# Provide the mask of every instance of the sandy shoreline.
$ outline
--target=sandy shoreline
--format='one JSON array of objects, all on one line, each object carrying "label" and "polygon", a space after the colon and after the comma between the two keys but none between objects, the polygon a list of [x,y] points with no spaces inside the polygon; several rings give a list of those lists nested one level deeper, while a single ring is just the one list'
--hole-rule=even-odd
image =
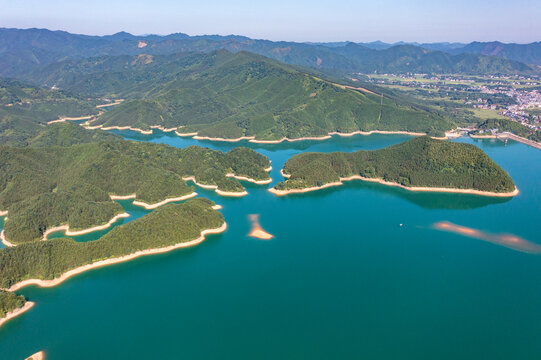
[{"label": "sandy shoreline", "polygon": [[[148,210],[153,209],[166,204],[170,202],[181,201],[194,197],[198,195],[196,192],[192,192],[192,193],[185,195],[179,197],[167,198],[157,203],[151,204],[146,203],[142,201],[133,200],[132,204],[134,205],[143,207]],[[123,200],[136,199],[136,193],[125,195],[118,195],[110,194],[109,196],[111,200]]]},{"label": "sandy shoreline", "polygon": [[497,139],[497,136],[493,135],[479,135],[469,134],[470,139],[471,138],[478,139]]},{"label": "sandy shoreline", "polygon": [[62,122],[79,120],[83,120],[92,118],[92,117],[96,115],[88,115],[90,116],[74,117],[67,117],[61,118],[47,122],[47,124],[50,124]]},{"label": "sandy shoreline", "polygon": [[165,253],[176,249],[188,247],[196,245],[205,240],[205,236],[211,234],[215,234],[223,232],[227,229],[227,224],[225,221],[220,227],[213,229],[209,229],[203,230],[198,238],[185,242],[183,242],[165,247],[137,251],[131,254],[119,257],[102,260],[75,268],[66,272],[59,277],[51,280],[31,279],[21,281],[15,284],[8,289],[10,291],[16,291],[24,287],[31,285],[36,285],[40,287],[53,287],[76,275],[92,269],[128,261],[142,256]]},{"label": "sandy shoreline", "polygon": [[163,126],[159,125],[153,125],[149,127],[152,129],[157,129],[163,132],[170,132],[175,131],[179,128],[164,128]]},{"label": "sandy shoreline", "polygon": [[194,197],[198,195],[195,191],[191,193],[180,197],[168,198],[166,199],[157,203],[152,204],[148,204],[144,202],[135,200],[133,201],[133,205],[135,205],[143,207],[148,210],[157,208],[158,207],[166,204],[170,202],[181,201]]},{"label": "sandy shoreline", "polygon": [[106,107],[113,106],[114,106],[119,104],[123,102],[124,100],[125,99],[120,99],[115,102],[111,103],[98,105],[95,107],[100,108]]},{"label": "sandy shoreline", "polygon": [[25,359],[26,360],[43,360],[45,359],[45,355],[44,351],[40,351],[36,353]]},{"label": "sandy shoreline", "polygon": [[291,176],[292,175],[286,174],[284,172],[282,168],[280,171],[280,174],[285,178],[290,178]]},{"label": "sandy shoreline", "polygon": [[136,193],[132,193],[134,194],[124,195],[122,196],[118,195],[114,195],[110,194],[109,196],[111,200],[122,200],[135,199],[136,197]]},{"label": "sandy shoreline", "polygon": [[247,181],[252,183],[261,185],[262,184],[268,184],[272,182],[272,178],[270,178],[266,180],[257,180],[250,178],[242,176],[238,176],[234,174],[230,173],[228,173],[227,172],[226,177],[231,177],[236,179],[239,180]]},{"label": "sandy shoreline", "polygon": [[375,130],[367,132],[357,131],[351,133],[331,132],[326,135],[314,137],[304,137],[291,139],[286,137],[276,140],[256,140],[254,136],[245,136],[231,139],[227,138],[210,137],[204,136],[199,136],[197,132],[193,133],[182,133],[174,132],[179,136],[191,136],[197,140],[221,141],[224,142],[236,142],[244,140],[247,140],[252,143],[267,144],[277,144],[286,141],[290,142],[312,140],[318,141],[319,140],[325,140],[329,139],[334,135],[349,137],[355,135],[387,134],[397,134],[417,136],[422,136],[427,134],[425,133],[402,131],[390,131]]},{"label": "sandy shoreline", "polygon": [[111,126],[105,127],[101,126],[100,129],[103,130],[107,131],[108,130],[129,130],[138,132],[145,135],[149,135],[153,133],[153,131],[151,130],[144,130],[137,128],[133,128],[129,126]]},{"label": "sandy shoreline", "polygon": [[181,133],[175,130],[175,134],[180,137],[189,137],[196,136],[197,134],[197,132],[189,133]]},{"label": "sandy shoreline", "polygon": [[5,211],[0,211],[0,216],[7,216],[8,215],[8,211],[7,210]]},{"label": "sandy shoreline", "polygon": [[339,182],[327,183],[320,187],[313,187],[301,189],[281,190],[273,189],[275,188],[268,189],[269,192],[279,196],[296,193],[303,193],[322,189],[334,186],[343,185],[343,181],[360,180],[379,183],[385,185],[399,187],[409,191],[432,192],[461,193],[495,197],[511,197],[517,195],[520,191],[515,187],[515,191],[504,193],[499,193],[469,189],[444,188],[434,187],[408,187],[398,183],[385,181],[381,179],[368,178],[357,175],[354,175],[349,177],[341,178]]},{"label": "sandy shoreline", "polygon": [[10,242],[6,239],[5,232],[5,230],[2,230],[0,233],[0,241],[7,247],[13,247],[17,245]]},{"label": "sandy shoreline", "polygon": [[191,181],[196,185],[202,188],[207,189],[212,189],[218,194],[223,196],[240,197],[244,196],[248,194],[247,191],[239,192],[230,192],[219,190],[217,185],[209,185],[201,184],[196,181],[195,177],[191,176],[189,177],[183,177],[182,180],[187,181]]},{"label": "sandy shoreline", "polygon": [[7,313],[5,317],[0,319],[0,327],[8,321],[20,315],[21,315],[31,309],[35,304],[36,303],[28,301],[22,306],[24,307],[19,308]]},{"label": "sandy shoreline", "polygon": [[96,231],[107,229],[109,227],[118,220],[124,218],[131,216],[129,214],[124,212],[115,216],[111,219],[105,224],[96,226],[89,228],[81,230],[77,230],[71,231],[69,224],[65,225],[57,226],[46,230],[43,234],[42,241],[46,241],[49,234],[59,231],[65,231],[65,236],[76,236],[90,233]]}]

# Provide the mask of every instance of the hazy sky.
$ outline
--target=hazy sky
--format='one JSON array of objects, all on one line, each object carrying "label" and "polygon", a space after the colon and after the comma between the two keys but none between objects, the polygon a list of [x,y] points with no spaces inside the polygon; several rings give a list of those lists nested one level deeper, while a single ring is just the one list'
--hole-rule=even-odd
[{"label": "hazy sky", "polygon": [[526,42],[541,41],[541,0],[374,0],[370,1],[338,0],[331,1],[315,0],[284,0],[264,1],[232,0],[228,1],[206,0],[183,1],[163,0],[142,1],[138,0],[0,0],[0,27],[13,27],[22,28],[35,27],[89,34],[109,34],[124,30],[135,34],[184,32],[191,35],[204,34],[237,34],[257,38],[276,40],[309,41],[371,41],[378,40],[393,42],[400,40],[426,42],[450,41],[469,42],[475,40],[483,41]]}]

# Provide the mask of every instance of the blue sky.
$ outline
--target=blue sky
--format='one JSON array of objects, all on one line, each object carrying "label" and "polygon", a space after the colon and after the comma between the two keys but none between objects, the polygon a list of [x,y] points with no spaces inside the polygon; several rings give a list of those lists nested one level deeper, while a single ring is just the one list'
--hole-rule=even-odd
[{"label": "blue sky", "polygon": [[143,1],[139,0],[69,0],[0,0],[0,27],[39,27],[88,34],[109,34],[124,30],[135,34],[184,32],[191,35],[202,34],[237,34],[257,38],[298,41],[371,41],[378,40],[393,42],[402,40],[423,42],[456,41],[460,42],[500,40],[506,42],[526,42],[541,41],[541,0],[431,0],[380,0],[366,1],[340,0],[330,1],[314,0],[310,1],[278,0],[262,2],[242,0],[219,1],[213,0],[184,1],[162,0]]}]

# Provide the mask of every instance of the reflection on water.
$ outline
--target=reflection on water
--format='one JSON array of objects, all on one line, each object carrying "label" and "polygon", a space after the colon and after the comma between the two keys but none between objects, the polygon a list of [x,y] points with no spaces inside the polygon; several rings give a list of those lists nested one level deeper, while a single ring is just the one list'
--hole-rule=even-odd
[{"label": "reflection on water", "polygon": [[372,191],[395,196],[413,203],[423,208],[428,209],[470,210],[480,208],[495,204],[501,204],[509,201],[513,198],[494,197],[482,196],[469,194],[451,193],[419,192],[410,191],[397,187],[377,183],[358,180],[344,182],[341,186],[327,188],[312,192],[306,193],[293,194],[286,196],[290,198],[307,196],[318,197],[330,196],[333,192],[348,189],[355,189]]},{"label": "reflection on water", "polygon": [[512,249],[518,251],[533,254],[541,254],[541,245],[530,242],[515,235],[509,234],[491,234],[480,230],[467,227],[451,223],[452,222],[442,221],[444,222],[439,222],[433,225],[434,229],[451,232],[485,241]]}]

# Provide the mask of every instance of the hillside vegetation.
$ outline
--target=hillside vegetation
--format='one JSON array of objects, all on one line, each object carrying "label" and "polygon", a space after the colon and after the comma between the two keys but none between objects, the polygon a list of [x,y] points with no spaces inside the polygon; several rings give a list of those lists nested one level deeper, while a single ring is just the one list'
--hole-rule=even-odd
[{"label": "hillside vegetation", "polygon": [[478,124],[477,127],[480,130],[489,130],[496,129],[500,132],[510,132],[518,136],[531,140],[538,142],[541,142],[541,131],[532,129],[517,122],[505,119],[489,119],[485,121]]},{"label": "hillside vegetation", "polygon": [[181,149],[159,144],[133,142],[118,140],[114,141],[85,143],[67,147],[25,148],[0,147],[0,210],[9,210],[9,220],[5,222],[5,233],[9,241],[19,243],[40,239],[48,228],[68,223],[72,230],[83,229],[106,223],[115,215],[123,212],[121,206],[110,199],[109,194],[122,195],[137,194],[137,200],[151,204],[167,199],[191,194],[194,190],[181,178],[193,176],[199,183],[216,186],[221,191],[240,192],[245,190],[238,180],[225,176],[231,174],[262,180],[268,179],[268,173],[264,170],[271,164],[266,157],[248,148],[237,148],[225,153],[195,146]]},{"label": "hillside vegetation", "polygon": [[391,98],[351,89],[343,89],[327,81],[264,57],[244,52],[233,54],[226,51],[219,51],[208,54],[187,54],[156,56],[142,55],[135,57],[99,58],[53,64],[45,70],[39,82],[54,83],[75,93],[86,93],[95,96],[121,97],[130,99],[101,115],[92,125],[115,126],[129,126],[146,130],[152,125],[160,125],[169,128],[179,128],[182,133],[196,132],[201,136],[228,138],[250,136],[263,140],[275,140],[285,137],[293,139],[308,136],[322,136],[332,132],[344,132],[383,130],[397,130],[428,133],[441,135],[455,126],[451,121],[429,109]]},{"label": "hillside vegetation", "polygon": [[68,94],[62,91],[45,89],[28,85],[17,81],[0,79],[0,144],[16,146],[28,146],[31,139],[38,135],[43,129],[47,122],[64,117],[77,117],[97,114],[99,110],[95,107],[97,100],[90,100]]},{"label": "hillside vegetation", "polygon": [[26,300],[23,295],[16,295],[15,293],[2,290],[0,290],[0,319],[5,317],[7,313],[19,308],[21,308],[25,304]]},{"label": "hillside vegetation", "polygon": [[515,190],[515,185],[507,173],[481,150],[473,145],[435,140],[425,136],[412,139],[406,142],[378,150],[370,151],[359,151],[351,153],[336,152],[332,153],[304,153],[296,155],[289,159],[284,166],[283,171],[286,175],[290,175],[289,179],[276,185],[275,189],[280,190],[301,189],[321,186],[328,183],[337,182],[342,178],[357,175],[369,178],[381,179],[388,182],[395,182],[404,186],[419,187],[434,187],[464,189],[471,189],[498,193],[511,192]]},{"label": "hillside vegetation", "polygon": [[[166,247],[193,240],[198,238],[203,230],[219,228],[224,222],[223,215],[212,208],[213,202],[206,199],[192,199],[180,204],[172,204],[166,205],[136,220],[115,228],[97,240],[89,242],[77,242],[69,238],[54,239],[44,242],[40,241],[22,244],[16,247],[0,249],[0,287],[7,288],[23,279],[52,279],[71,269],[105,259],[123,256],[142,250]],[[14,294],[9,296],[13,298]]]}]

